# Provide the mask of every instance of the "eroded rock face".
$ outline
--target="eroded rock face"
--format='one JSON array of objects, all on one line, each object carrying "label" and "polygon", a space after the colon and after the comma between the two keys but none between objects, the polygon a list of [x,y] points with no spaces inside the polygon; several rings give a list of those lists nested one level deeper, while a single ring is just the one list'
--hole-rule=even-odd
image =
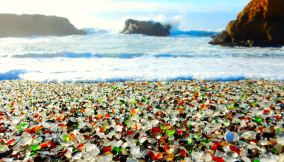
[{"label": "eroded rock face", "polygon": [[169,25],[167,25],[165,26],[160,23],[156,22],[148,21],[139,21],[131,19],[127,19],[129,20],[126,20],[124,29],[123,30],[121,33],[124,34],[141,34],[153,36],[168,36],[170,33],[171,26]]},{"label": "eroded rock face", "polygon": [[210,43],[220,45],[228,45],[232,46],[236,45],[241,46],[280,46],[284,45],[284,0],[252,0],[243,10],[238,16],[236,20],[230,22],[227,26],[226,30],[214,37]]},{"label": "eroded rock face", "polygon": [[61,17],[52,16],[36,15],[26,15],[4,14],[0,14],[0,37],[19,37],[36,35],[45,36],[53,36],[78,35],[85,34],[85,32],[81,30],[76,29],[69,21],[68,19]]}]

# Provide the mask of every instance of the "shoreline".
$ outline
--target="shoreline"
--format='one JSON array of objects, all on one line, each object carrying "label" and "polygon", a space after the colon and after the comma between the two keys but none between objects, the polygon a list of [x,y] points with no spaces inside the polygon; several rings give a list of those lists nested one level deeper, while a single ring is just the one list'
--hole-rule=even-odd
[{"label": "shoreline", "polygon": [[193,82],[198,83],[206,83],[204,82],[212,83],[216,82],[217,83],[222,82],[226,83],[227,82],[263,82],[280,83],[284,82],[284,80],[264,79],[248,79],[244,78],[246,79],[227,79],[229,80],[223,79],[180,79],[160,80],[130,80],[126,79],[110,81],[111,80],[101,81],[52,81],[54,80],[48,81],[39,81],[23,79],[4,79],[0,80],[0,82],[22,82],[30,83],[53,84],[95,84],[104,83],[108,84],[115,83],[168,83],[172,82],[185,83]]},{"label": "shoreline", "polygon": [[198,81],[138,82],[133,81],[129,82],[67,83],[50,83],[27,81],[0,81],[0,160],[37,160],[52,161],[60,159],[64,161],[77,160],[91,161],[95,159],[99,161],[130,161],[145,160],[163,161],[192,160],[218,161],[241,160],[245,161],[254,160],[284,160],[284,81],[253,80],[231,81]]}]

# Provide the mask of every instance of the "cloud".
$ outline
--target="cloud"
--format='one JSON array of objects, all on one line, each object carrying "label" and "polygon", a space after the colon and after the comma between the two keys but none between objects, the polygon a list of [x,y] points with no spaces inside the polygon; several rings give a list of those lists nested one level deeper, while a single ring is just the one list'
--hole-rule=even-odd
[{"label": "cloud", "polygon": [[[0,11],[1,13],[32,14],[39,14],[63,16],[69,18],[72,23],[79,28],[84,27],[91,27],[118,28],[120,25],[123,18],[128,17],[138,18],[141,17],[156,19],[167,19],[171,21],[180,21],[180,19],[185,17],[191,13],[200,13],[223,12],[238,12],[249,0],[201,0],[182,0],[178,1],[166,0],[146,0],[142,1],[134,0],[1,0]],[[164,18],[160,15],[166,16]]]}]

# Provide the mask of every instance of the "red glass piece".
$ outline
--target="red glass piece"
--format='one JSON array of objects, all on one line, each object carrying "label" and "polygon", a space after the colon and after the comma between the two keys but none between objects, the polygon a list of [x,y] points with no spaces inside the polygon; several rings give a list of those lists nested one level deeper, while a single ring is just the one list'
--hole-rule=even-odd
[{"label": "red glass piece", "polygon": [[181,149],[180,152],[181,156],[186,157],[186,155],[187,155],[185,150],[183,149]]},{"label": "red glass piece", "polygon": [[110,146],[105,146],[107,147],[103,147],[102,150],[103,153],[110,152],[112,152],[112,147]]},{"label": "red glass piece", "polygon": [[212,160],[216,162],[225,162],[223,158],[221,157],[212,157]]},{"label": "red glass piece", "polygon": [[234,146],[230,146],[230,150],[237,153],[238,154],[240,154],[240,149],[239,149]]},{"label": "red glass piece", "polygon": [[154,134],[158,134],[162,132],[161,128],[159,127],[153,127],[152,130],[153,135]]}]

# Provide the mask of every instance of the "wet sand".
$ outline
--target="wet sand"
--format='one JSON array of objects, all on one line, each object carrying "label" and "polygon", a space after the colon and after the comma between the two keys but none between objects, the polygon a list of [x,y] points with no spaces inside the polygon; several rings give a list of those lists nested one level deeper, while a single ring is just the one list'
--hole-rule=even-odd
[{"label": "wet sand", "polygon": [[44,161],[53,161],[57,160],[68,161],[138,161],[176,161],[180,160],[226,161],[234,160],[245,161],[255,160],[265,161],[269,160],[276,161],[284,160],[284,132],[283,128],[284,102],[284,81],[240,81],[230,82],[196,81],[156,82],[125,82],[103,83],[41,83],[26,81],[0,81],[0,158],[5,161],[25,160]]}]

